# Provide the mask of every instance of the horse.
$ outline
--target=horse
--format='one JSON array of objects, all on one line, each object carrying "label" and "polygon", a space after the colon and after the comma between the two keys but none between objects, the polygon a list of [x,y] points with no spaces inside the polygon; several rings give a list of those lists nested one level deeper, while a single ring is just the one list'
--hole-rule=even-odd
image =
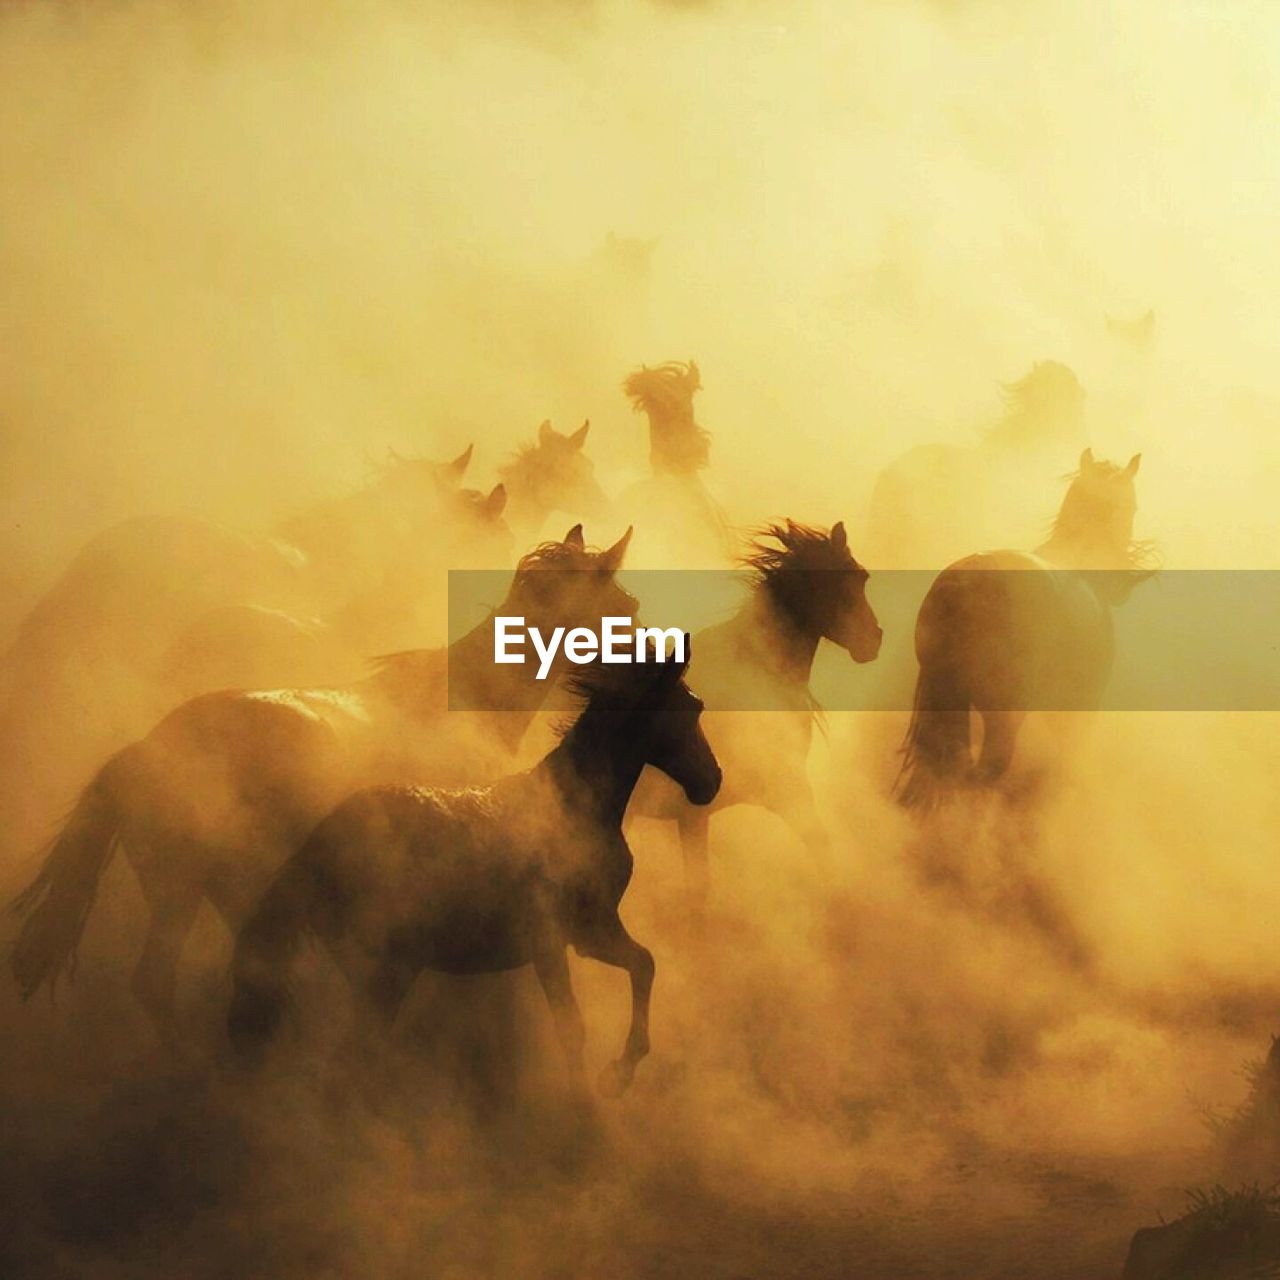
[{"label": "horse", "polygon": [[[914,643],[919,667],[912,714],[894,795],[905,808],[929,809],[960,786],[994,787],[1011,766],[1021,726],[1030,710],[1090,710],[1099,707],[1114,656],[1112,609],[1154,573],[1150,544],[1134,541],[1135,482],[1142,455],[1136,453],[1124,467],[1097,459],[1085,448],[1047,541],[1031,553],[1005,550],[967,556],[948,567],[934,580],[918,612]],[[981,746],[976,761],[973,753],[971,711],[982,720]]]},{"label": "horse", "polygon": [[200,518],[156,515],[129,519],[94,536],[27,615],[0,663],[4,692],[0,710],[0,730],[9,758],[25,763],[21,788],[6,784],[2,801],[6,837],[22,843],[44,819],[64,776],[126,741],[172,703],[173,646],[187,629],[212,612],[248,605],[308,619],[368,587],[374,564],[404,565],[408,549],[438,540],[472,453],[469,448],[448,464],[393,456],[362,491],[324,505],[265,534],[247,534]]},{"label": "horse", "polygon": [[253,603],[230,604],[207,612],[183,629],[166,652],[157,675],[165,688],[183,699],[218,689],[330,683],[337,677],[355,677],[367,652],[402,648],[435,628],[445,611],[445,566],[462,570],[510,563],[512,535],[503,515],[508,495],[500,483],[487,493],[462,487],[443,496],[433,534],[411,558],[403,556],[384,566],[376,581],[324,618]]},{"label": "horse", "polygon": [[[707,734],[725,768],[725,783],[712,807],[694,807],[652,770],[645,776],[632,807],[632,814],[677,822],[688,884],[696,909],[704,903],[708,886],[708,838],[710,814],[738,804],[757,805],[779,816],[815,856],[825,851],[829,837],[818,813],[806,766],[818,707],[809,690],[811,669],[820,640],[826,639],[846,650],[855,663],[868,663],[877,657],[883,634],[866,595],[869,572],[851,555],[842,521],[827,530],[788,521],[759,529],[741,563],[752,573],[752,590],[736,616],[696,634],[697,659],[691,669],[693,685],[712,707],[707,716]],[[717,710],[718,705],[750,710]]]},{"label": "horse", "polygon": [[608,506],[607,498],[595,478],[593,464],[583,451],[590,427],[589,420],[571,434],[559,433],[548,420],[540,424],[535,441],[519,448],[511,460],[497,471],[509,498],[507,520],[519,537],[536,537],[550,514],[560,512],[572,518],[598,519]]},{"label": "horse", "polygon": [[[603,552],[586,548],[580,524],[561,542],[547,542],[522,558],[499,610],[444,650],[412,651],[384,657],[370,677],[344,688],[209,693],[180,705],[143,738],[111,757],[85,789],[34,880],[14,904],[26,917],[9,961],[24,998],[70,969],[101,877],[117,845],[123,845],[151,913],[147,935],[131,988],[166,1044],[176,1046],[175,989],[177,964],[200,904],[207,898],[234,933],[276,870],[324,812],[354,787],[382,781],[468,780],[508,761],[553,682],[536,678],[536,666],[493,664],[494,617],[499,613],[523,615],[535,626],[598,626],[602,615],[634,616],[635,600],[615,582],[631,533]],[[483,710],[445,715],[451,694]]]},{"label": "horse", "polygon": [[702,705],[683,680],[690,653],[686,637],[685,661],[662,661],[652,648],[647,663],[587,667],[565,681],[586,704],[560,741],[537,765],[485,788],[454,791],[387,785],[355,792],[324,818],[276,876],[236,941],[228,1033],[240,1059],[258,1059],[283,1018],[291,956],[307,933],[321,940],[351,985],[358,1009],[357,1039],[366,1045],[389,1033],[408,991],[423,969],[454,975],[511,971],[532,964],[548,1002],[575,1086],[582,1078],[584,1031],[567,964],[567,949],[627,971],[631,985],[631,1021],[623,1052],[601,1073],[600,1090],[610,1097],[624,1092],[649,1048],[649,1004],[655,969],[652,954],[630,936],[617,911],[633,872],[633,858],[622,831],[623,814],[643,768],[658,768],[680,786],[691,805],[708,805],[720,789],[721,770],[699,723]]},{"label": "horse", "polygon": [[686,363],[672,361],[652,368],[645,366],[627,376],[622,386],[636,412],[645,412],[649,423],[651,476],[627,488],[619,499],[620,511],[633,514],[634,522],[642,524],[652,549],[648,556],[659,564],[678,563],[684,568],[699,560],[716,567],[733,560],[734,541],[722,512],[698,474],[709,465],[710,435],[694,420],[693,399],[702,386],[698,365],[692,360]]},{"label": "horse", "polygon": [[1060,471],[1084,444],[1084,392],[1072,370],[1054,360],[1040,361],[1022,378],[1004,387],[1005,412],[976,445],[927,444],[913,448],[883,469],[876,480],[870,501],[866,539],[867,554],[879,568],[938,570],[970,546],[1004,546],[1034,527],[1038,515],[1026,497],[1036,491],[1027,479],[1041,475],[1047,466]]}]

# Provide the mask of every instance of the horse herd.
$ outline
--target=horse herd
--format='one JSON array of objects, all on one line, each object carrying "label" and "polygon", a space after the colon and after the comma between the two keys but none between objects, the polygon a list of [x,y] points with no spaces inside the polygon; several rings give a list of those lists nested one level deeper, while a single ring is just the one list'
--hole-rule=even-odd
[{"label": "horse herd", "polygon": [[[555,744],[534,767],[514,772],[515,755],[555,681],[537,681],[532,666],[493,664],[493,617],[520,614],[532,627],[595,627],[603,616],[635,617],[640,605],[618,580],[633,532],[601,550],[587,545],[581,524],[523,554],[494,613],[445,648],[408,648],[438,614],[441,567],[491,563],[508,554],[513,535],[532,542],[555,512],[598,518],[609,506],[585,451],[589,425],[564,435],[546,423],[486,492],[462,487],[472,450],[444,465],[394,457],[362,495],[315,509],[265,536],[245,537],[192,520],[136,521],[96,538],[24,622],[9,656],[5,721],[32,776],[68,717],[119,698],[80,734],[90,779],[16,906],[23,918],[9,964],[24,997],[70,972],[104,869],[119,848],[135,871],[150,916],[131,988],[167,1046],[182,1046],[176,992],[179,959],[202,903],[210,902],[235,935],[228,1038],[243,1061],[259,1060],[289,1007],[291,959],[305,938],[321,942],[356,994],[356,1043],[378,1044],[423,969],[461,975],[534,966],[574,1076],[581,1072],[584,1030],[570,981],[567,948],[628,972],[633,1008],[625,1046],[600,1083],[607,1094],[626,1088],[646,1051],[654,960],[618,918],[633,867],[623,822],[637,814],[677,824],[695,914],[706,894],[709,814],[741,802],[772,809],[817,853],[828,841],[806,770],[816,706],[808,685],[821,640],[865,664],[877,658],[883,637],[843,523],[825,529],[788,520],[758,528],[740,559],[751,585],[736,615],[691,637],[687,661],[552,670],[577,711]],[[1008,771],[1029,708],[1097,706],[1111,664],[1111,609],[1153,570],[1133,533],[1138,455],[1123,466],[1097,460],[1085,448],[1049,538],[1033,552],[996,549],[956,559],[933,580],[918,614],[915,641],[920,672],[895,795],[924,816],[958,787],[993,786]],[[647,531],[698,530],[706,562],[722,556],[731,531],[701,480],[711,440],[692,413],[700,376],[693,362],[639,370],[624,390],[649,419],[652,474],[616,501],[643,539]],[[1018,440],[1048,451],[1079,410],[1075,376],[1048,361],[1015,387],[1013,406],[994,441],[953,462],[969,476],[1011,466]],[[725,687],[768,691],[766,768],[718,705]],[[873,503],[908,545],[912,514],[889,499],[902,486],[889,469]],[[360,654],[382,651],[370,672],[345,680]],[[895,530],[871,528],[867,540],[887,546]],[[167,703],[148,730],[137,717]],[[448,711],[459,694],[478,710]]]}]

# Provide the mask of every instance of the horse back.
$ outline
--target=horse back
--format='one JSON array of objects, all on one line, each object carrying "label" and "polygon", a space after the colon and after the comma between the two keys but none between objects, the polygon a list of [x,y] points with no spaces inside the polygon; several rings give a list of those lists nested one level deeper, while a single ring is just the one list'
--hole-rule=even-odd
[{"label": "horse back", "polygon": [[920,609],[914,638],[921,669],[951,672],[979,709],[1070,709],[1096,706],[1112,662],[1113,640],[1110,612],[1081,573],[1055,567],[1037,556],[1017,551],[995,551],[967,557],[949,566],[934,581]]}]

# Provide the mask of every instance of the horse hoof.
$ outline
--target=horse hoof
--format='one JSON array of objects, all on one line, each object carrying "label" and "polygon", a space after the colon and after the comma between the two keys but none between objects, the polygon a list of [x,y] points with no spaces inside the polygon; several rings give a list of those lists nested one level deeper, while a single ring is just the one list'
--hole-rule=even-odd
[{"label": "horse hoof", "polygon": [[602,1096],[609,1098],[616,1098],[626,1091],[633,1078],[634,1068],[621,1059],[610,1063],[602,1070],[598,1083],[598,1089]]}]

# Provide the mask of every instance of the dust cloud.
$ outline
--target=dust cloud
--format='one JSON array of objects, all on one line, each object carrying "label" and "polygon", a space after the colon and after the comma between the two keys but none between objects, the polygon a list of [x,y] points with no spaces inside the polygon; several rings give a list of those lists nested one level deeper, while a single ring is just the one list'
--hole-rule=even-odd
[{"label": "dust cloud", "polygon": [[[777,518],[848,527],[851,551],[876,569],[916,565],[891,531],[869,558],[875,478],[909,449],[939,443],[970,459],[1009,406],[1001,391],[1046,359],[1069,365],[1086,391],[1082,442],[1118,461],[1143,453],[1136,529],[1170,568],[1276,569],[1280,394],[1274,364],[1280,16],[1267,4],[707,3],[251,4],[9,4],[0,9],[0,578],[6,712],[0,887],[15,894],[36,870],[39,847],[97,768],[179,700],[153,673],[203,611],[249,604],[267,657],[279,640],[300,684],[352,680],[363,656],[442,638],[444,567],[510,568],[516,554],[584,519],[589,543],[610,546],[633,517],[622,497],[648,474],[648,429],[620,388],[639,365],[696,359],[711,462],[700,478],[735,531]],[[422,979],[379,1088],[335,1086],[330,1059],[345,1001],[322,957],[304,962],[299,1036],[262,1080],[247,1083],[225,1057],[230,933],[206,903],[179,973],[181,1047],[163,1051],[129,991],[148,908],[123,856],[104,873],[73,983],[23,1005],[6,972],[0,1064],[7,1275],[658,1276],[1116,1276],[1133,1229],[1182,1211],[1185,1187],[1244,1175],[1222,1163],[1203,1113],[1237,1104],[1277,1022],[1276,723],[1267,714],[1100,714],[1046,787],[1036,771],[1061,748],[1051,729],[1029,725],[1021,803],[975,796],[923,825],[890,801],[905,716],[830,714],[809,763],[831,848],[816,860],[777,817],[738,807],[712,819],[708,920],[691,928],[675,830],[642,818],[629,829],[637,870],[622,915],[657,958],[652,1051],[628,1096],[584,1119],[567,1090],[549,1019],[533,978]],[[433,478],[412,582],[355,560],[317,590],[299,590],[289,549],[306,514],[333,502],[357,524],[397,511],[389,452],[442,464],[475,444],[462,484],[484,498],[544,418],[564,433],[591,419],[585,450],[612,507],[542,511],[507,542],[445,535],[453,509]],[[1039,542],[1080,454],[1075,443],[981,496],[1016,546]],[[622,1035],[628,994],[622,974],[574,960],[593,1066]],[[466,1005],[500,1012],[493,1025],[450,1023]],[[540,720],[522,750],[535,760],[551,736]]]}]

